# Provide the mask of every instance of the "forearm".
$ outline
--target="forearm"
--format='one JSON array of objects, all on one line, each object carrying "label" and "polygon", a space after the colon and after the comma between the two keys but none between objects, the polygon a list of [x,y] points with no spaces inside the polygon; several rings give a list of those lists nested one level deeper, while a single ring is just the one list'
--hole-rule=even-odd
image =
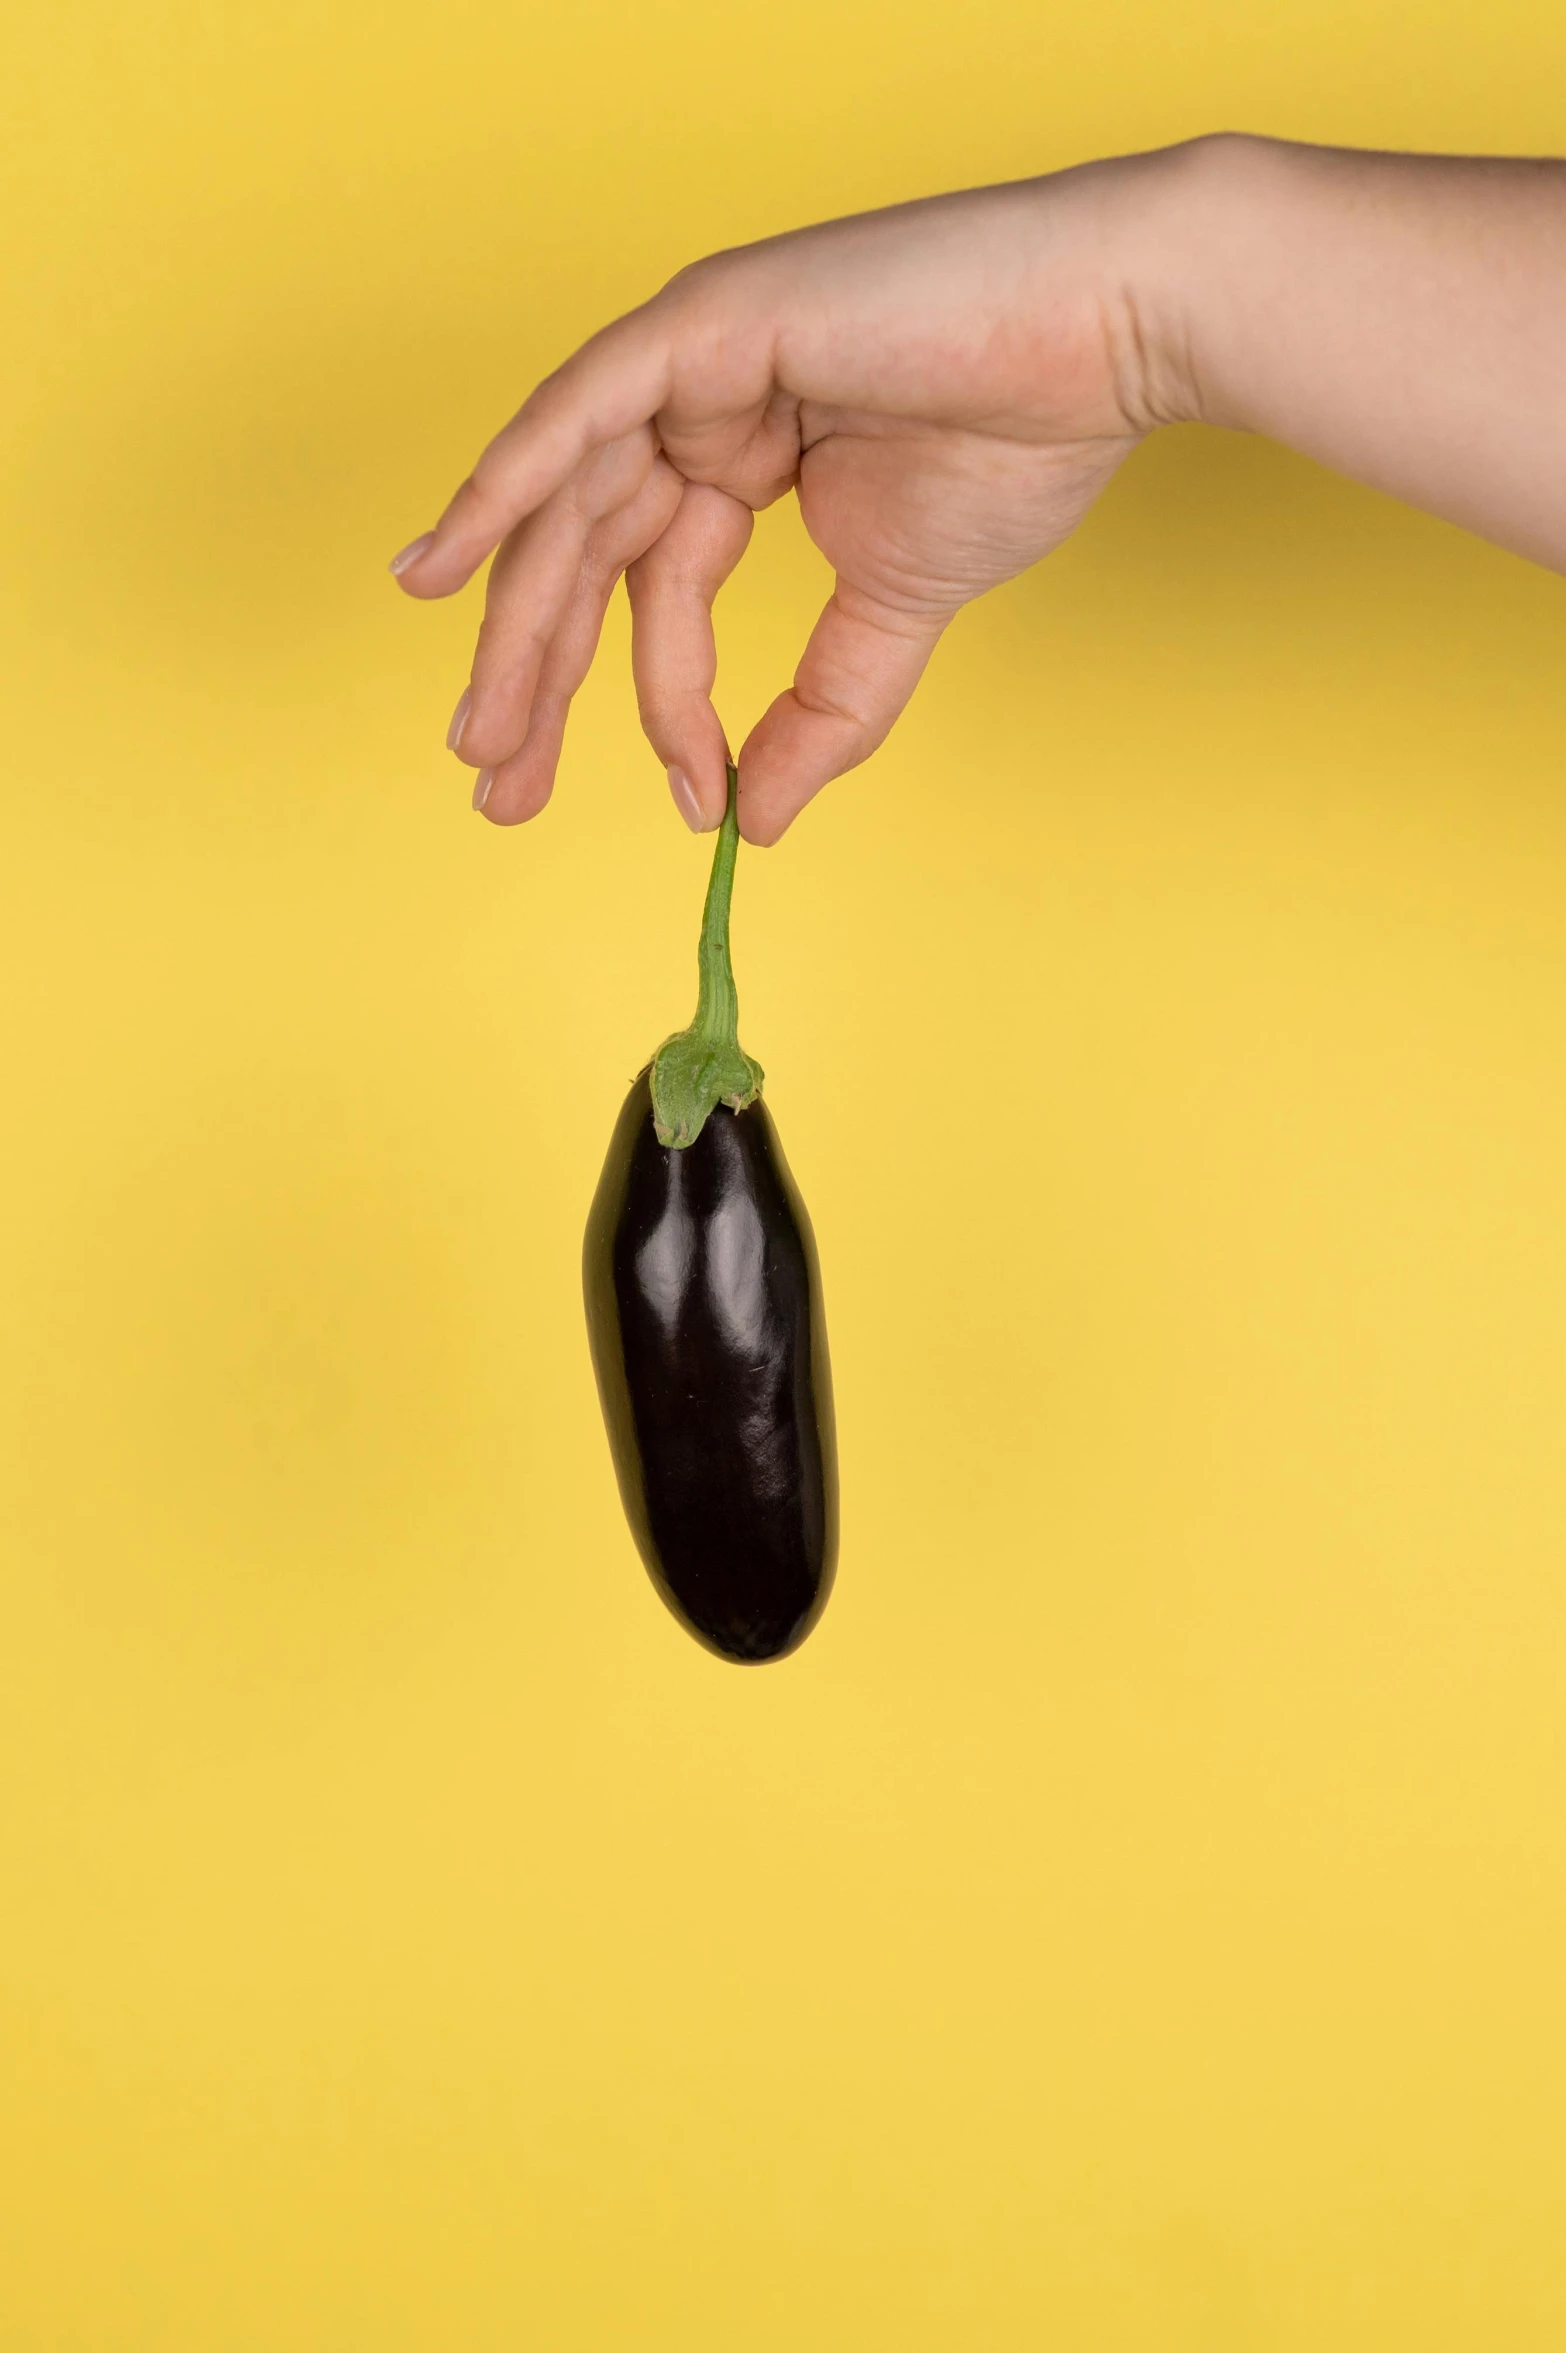
[{"label": "forearm", "polygon": [[1153,412],[1257,431],[1554,568],[1566,571],[1566,162],[1381,155],[1234,138],[1200,142],[1171,156],[1170,199],[1149,224],[1147,254],[1136,293]]}]

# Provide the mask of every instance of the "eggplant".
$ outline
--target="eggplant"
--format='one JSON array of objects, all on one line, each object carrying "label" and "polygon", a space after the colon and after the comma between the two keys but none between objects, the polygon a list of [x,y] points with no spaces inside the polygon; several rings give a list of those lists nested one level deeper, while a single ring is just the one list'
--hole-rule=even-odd
[{"label": "eggplant", "polygon": [[802,1643],[824,1609],[835,1572],[838,1524],[835,1431],[820,1272],[811,1226],[761,1095],[763,1072],[740,1048],[727,928],[738,837],[732,767],[728,810],[719,836],[703,919],[698,1014],[635,1079],[618,1118],[586,1228],[583,1266],[587,1332],[625,1517],[657,1591],[695,1638],[726,1659],[751,1664],[782,1657]]}]

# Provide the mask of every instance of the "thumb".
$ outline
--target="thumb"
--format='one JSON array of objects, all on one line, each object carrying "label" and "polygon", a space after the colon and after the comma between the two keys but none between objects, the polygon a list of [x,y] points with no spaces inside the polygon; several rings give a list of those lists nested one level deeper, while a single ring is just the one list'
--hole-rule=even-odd
[{"label": "thumb", "polygon": [[739,823],[745,840],[763,847],[775,842],[805,805],[826,783],[864,761],[881,744],[909,699],[951,614],[913,614],[890,606],[840,580],[811,634],[792,687],[773,702],[746,740],[739,757]]}]

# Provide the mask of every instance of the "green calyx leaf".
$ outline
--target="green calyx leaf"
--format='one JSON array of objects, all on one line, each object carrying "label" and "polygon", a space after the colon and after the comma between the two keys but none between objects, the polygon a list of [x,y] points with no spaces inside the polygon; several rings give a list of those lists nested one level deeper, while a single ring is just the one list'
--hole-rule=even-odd
[{"label": "green calyx leaf", "polygon": [[737,1033],[737,1000],[729,949],[729,915],[738,844],[736,769],[728,767],[728,803],[718,838],[706,899],[698,953],[699,997],[696,1015],[689,1027],[666,1040],[653,1059],[650,1082],[656,1135],[665,1148],[684,1148],[695,1142],[712,1111],[722,1104],[738,1112],[757,1099],[763,1086],[762,1067],[740,1049]]},{"label": "green calyx leaf", "polygon": [[651,1083],[655,1129],[660,1144],[679,1149],[695,1142],[712,1111],[721,1103],[738,1112],[760,1096],[764,1075],[761,1067],[733,1043],[710,1048],[697,1036],[694,1026],[669,1038],[653,1060]]}]

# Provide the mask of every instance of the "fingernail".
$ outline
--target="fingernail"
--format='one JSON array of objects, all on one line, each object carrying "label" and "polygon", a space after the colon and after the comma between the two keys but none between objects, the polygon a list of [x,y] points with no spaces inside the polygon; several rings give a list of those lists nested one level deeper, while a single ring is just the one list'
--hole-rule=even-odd
[{"label": "fingernail", "polygon": [[668,781],[672,797],[683,818],[692,831],[699,833],[705,830],[705,821],[689,777],[680,767],[672,765],[667,770]]},{"label": "fingernail", "polygon": [[435,536],[434,531],[426,531],[399,551],[391,560],[388,569],[394,577],[399,576],[420,559],[433,543]]},{"label": "fingernail", "polygon": [[493,782],[493,770],[488,767],[479,771],[475,782],[472,798],[472,806],[475,811],[483,810]]},{"label": "fingernail", "polygon": [[445,748],[452,753],[457,752],[469,712],[471,700],[471,689],[464,689],[453,712],[445,740]]}]

